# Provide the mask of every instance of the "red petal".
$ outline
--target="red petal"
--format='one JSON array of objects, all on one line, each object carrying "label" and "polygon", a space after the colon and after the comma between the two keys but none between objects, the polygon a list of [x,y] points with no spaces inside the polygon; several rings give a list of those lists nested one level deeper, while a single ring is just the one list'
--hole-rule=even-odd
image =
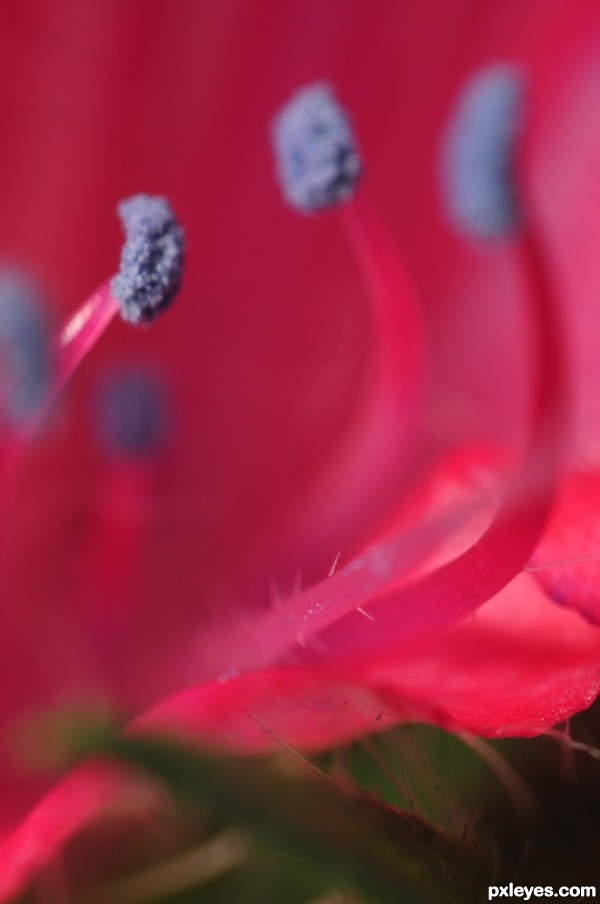
[{"label": "red petal", "polygon": [[600,478],[595,474],[581,473],[572,476],[565,481],[549,524],[532,560],[531,572],[555,602],[576,609],[596,624],[600,624]]},{"label": "red petal", "polygon": [[474,618],[428,642],[404,651],[394,659],[375,663],[369,673],[369,683],[389,704],[401,706],[409,699],[417,708],[421,704],[425,718],[450,730],[461,729],[487,736],[525,736],[538,734],[591,705],[600,688],[600,629],[591,626],[577,614],[555,606],[529,576],[522,576],[479,610]]},{"label": "red petal", "polygon": [[[168,730],[195,742],[259,752],[284,743],[306,750],[347,741],[402,720],[423,719],[456,731],[460,729],[488,736],[533,735],[545,730],[591,704],[600,687],[600,632],[576,615],[549,602],[531,578],[523,576],[479,611],[475,618],[387,661],[376,662],[349,676],[337,670],[281,669],[244,676],[191,689],[166,702],[134,723],[134,731]],[[74,832],[94,816],[108,802],[127,787],[120,772],[92,765],[82,767],[53,791],[1,848],[0,901],[10,900]]]}]

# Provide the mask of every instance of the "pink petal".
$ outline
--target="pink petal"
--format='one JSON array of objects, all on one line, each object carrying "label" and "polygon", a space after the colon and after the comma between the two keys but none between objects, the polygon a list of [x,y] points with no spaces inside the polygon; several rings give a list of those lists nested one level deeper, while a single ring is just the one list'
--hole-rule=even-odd
[{"label": "pink petal", "polygon": [[[538,734],[591,704],[600,688],[600,630],[592,627],[578,616],[549,602],[530,577],[523,576],[462,625],[401,651],[401,655],[364,665],[350,674],[331,669],[276,669],[189,689],[134,722],[130,731],[168,731],[189,741],[228,749],[261,752],[286,743],[300,750],[318,749],[334,743],[342,743],[404,720],[424,720],[455,730],[463,730],[491,737]],[[51,793],[1,848],[0,902],[8,901],[50,860],[69,837],[128,787],[121,771],[92,764],[82,766]]]},{"label": "pink petal", "polygon": [[476,616],[450,631],[422,645],[404,650],[396,657],[374,663],[369,673],[369,683],[389,704],[401,706],[408,699],[417,707],[421,703],[426,721],[433,721],[451,730],[463,730],[494,737],[538,734],[589,706],[600,690],[600,630],[591,626],[578,615],[556,606],[542,592],[530,577],[522,576],[479,610]]},{"label": "pink petal", "polygon": [[577,473],[565,480],[551,519],[532,559],[530,571],[556,603],[575,609],[596,624],[600,624],[600,525],[598,515],[600,511],[600,479],[595,473]]}]

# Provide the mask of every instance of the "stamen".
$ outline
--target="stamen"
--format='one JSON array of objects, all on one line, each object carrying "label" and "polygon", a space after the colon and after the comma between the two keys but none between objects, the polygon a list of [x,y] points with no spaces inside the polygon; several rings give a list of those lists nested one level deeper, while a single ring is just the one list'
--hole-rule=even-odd
[{"label": "stamen", "polygon": [[[136,604],[144,597],[139,589],[144,577],[149,523],[152,519],[152,499],[155,494],[157,467],[166,436],[166,391],[156,373],[139,365],[125,365],[102,377],[94,397],[94,424],[101,449],[107,452],[95,482],[97,494],[91,517],[87,548],[78,556],[79,596],[86,611],[85,621],[93,641],[90,645],[102,665],[110,662],[110,673],[117,678],[131,671],[132,646],[123,636],[133,629]],[[120,659],[119,651],[127,651],[126,658]]]},{"label": "stamen", "polygon": [[0,410],[7,429],[16,430],[33,416],[44,398],[51,378],[52,364],[49,349],[49,321],[39,286],[26,271],[15,267],[1,266],[0,271],[0,361],[2,369],[0,383]]},{"label": "stamen", "polygon": [[515,149],[523,126],[525,79],[524,73],[513,64],[499,64],[488,68],[471,79],[465,87],[452,114],[442,146],[440,165],[441,189],[446,216],[459,232],[475,240],[499,238],[511,234],[520,223],[521,215],[513,174]]},{"label": "stamen", "polygon": [[[128,321],[137,324],[147,323],[170,305],[180,285],[183,262],[183,232],[165,199],[139,195],[121,203],[119,209],[126,226],[127,240],[122,254],[121,269],[117,277],[102,284],[63,325],[45,353],[54,363],[53,378],[36,408],[20,426],[20,430],[0,461],[0,486],[5,494],[29,441],[37,431],[61,391],[81,362],[105,331],[119,310]],[[119,297],[112,292],[115,284]]]},{"label": "stamen", "polygon": [[[505,587],[527,564],[543,530],[554,500],[554,493],[562,462],[565,437],[568,433],[567,381],[559,309],[554,296],[554,285],[538,240],[529,222],[524,222],[522,234],[514,249],[521,255],[538,342],[538,373],[530,445],[520,466],[507,483],[503,498],[492,521],[478,540],[458,557],[412,582],[402,584],[402,558],[409,569],[415,565],[415,551],[402,535],[390,536],[380,548],[396,573],[387,575],[387,589],[378,571],[376,546],[327,580],[292,600],[287,623],[276,613],[260,627],[280,656],[293,647],[292,625],[297,625],[304,611],[305,641],[329,622],[321,637],[329,646],[328,656],[344,662],[359,644],[362,656],[371,647],[379,656],[386,646],[391,650],[423,631],[430,631],[467,616]],[[360,628],[349,612],[348,603],[354,598],[354,608],[368,604],[374,623],[361,619]],[[500,135],[506,160],[506,130],[499,132],[492,122],[494,135]],[[354,567],[364,595],[357,601],[358,585],[352,581]],[[497,193],[497,197],[508,197],[509,189]],[[491,142],[481,136],[483,146]],[[459,105],[461,122],[465,113]],[[418,530],[411,537],[414,544]],[[318,618],[311,616],[318,608]]]},{"label": "stamen", "polygon": [[126,366],[105,375],[98,386],[95,401],[95,425],[99,441],[111,456],[138,460],[154,454],[159,450],[165,438],[166,428],[166,403],[164,388],[154,373],[140,366]]},{"label": "stamen", "polygon": [[[370,607],[370,612],[385,625],[386,637],[377,636],[378,650],[386,643],[393,647],[422,631],[428,631],[467,616],[499,592],[526,567],[532,552],[539,540],[551,510],[564,452],[565,438],[568,434],[568,379],[565,366],[559,308],[554,295],[554,281],[549,273],[539,240],[530,222],[525,222],[515,249],[521,256],[529,291],[525,294],[530,303],[538,341],[538,379],[534,407],[530,445],[521,464],[507,484],[503,499],[492,522],[477,542],[464,553],[411,586],[381,598]],[[355,642],[354,629],[347,624],[335,627],[335,642],[339,650],[348,644],[342,656],[347,655]],[[361,642],[363,652],[375,639],[366,638],[363,630]]]},{"label": "stamen", "polygon": [[119,203],[118,210],[127,239],[122,250],[120,270],[111,283],[112,290],[119,303],[122,318],[135,325],[151,322],[171,304],[180,287],[184,256],[184,233],[166,199],[140,194]]},{"label": "stamen", "polygon": [[350,199],[354,194],[356,184],[362,172],[362,164],[352,129],[345,111],[338,103],[330,86],[323,82],[302,88],[286,105],[273,124],[273,141],[283,195],[291,206],[306,214],[328,209]]},{"label": "stamen", "polygon": [[407,477],[403,464],[412,449],[412,436],[416,428],[424,380],[425,342],[418,302],[407,267],[386,228],[367,204],[352,198],[362,167],[348,116],[339,105],[330,87],[320,83],[299,90],[275,121],[273,135],[282,192],[287,201],[304,214],[341,205],[338,214],[349,238],[368,293],[373,332],[371,353],[347,431],[311,489],[305,489],[293,519],[295,534],[286,538],[292,548],[308,550],[318,537],[320,554],[331,555],[330,542],[336,549],[346,544],[346,537],[339,532],[347,525],[364,524],[365,534],[393,503],[393,497]]},{"label": "stamen", "polygon": [[[122,202],[119,208],[127,224],[128,238],[122,254],[121,271],[115,278],[104,283],[75,311],[59,331],[51,344],[50,355],[55,362],[54,377],[41,403],[23,429],[23,442],[37,431],[45,415],[78,366],[105,331],[119,310],[132,323],[146,323],[170,305],[181,281],[183,232],[165,199],[141,195]],[[18,455],[14,449],[10,462],[3,463],[5,473],[11,470]],[[114,283],[122,294],[118,299],[112,289]]]}]

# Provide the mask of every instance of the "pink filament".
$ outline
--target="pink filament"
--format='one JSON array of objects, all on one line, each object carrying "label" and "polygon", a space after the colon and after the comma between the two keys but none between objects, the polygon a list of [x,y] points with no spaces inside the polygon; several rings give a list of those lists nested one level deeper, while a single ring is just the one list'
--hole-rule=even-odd
[{"label": "pink filament", "polygon": [[93,511],[92,534],[80,566],[79,598],[89,636],[87,646],[103,671],[112,674],[128,670],[123,660],[131,654],[130,645],[137,645],[131,629],[139,615],[135,607],[141,601],[140,585],[144,569],[143,565],[146,535],[145,526],[148,516],[148,506],[155,475],[151,461],[117,460],[110,462],[98,486],[97,505]]},{"label": "pink filament", "polygon": [[48,402],[49,406],[53,401],[90,350],[113,320],[118,311],[118,304],[111,291],[111,280],[107,280],[91,295],[65,323],[55,339],[56,377]]},{"label": "pink filament", "polygon": [[81,362],[112,321],[118,311],[118,303],[112,294],[108,279],[71,315],[54,338],[52,345],[53,359],[55,363],[54,378],[49,388],[44,401],[36,413],[13,434],[5,447],[0,464],[0,486],[7,487],[28,445],[41,426],[60,393]]},{"label": "pink filament", "polygon": [[365,381],[358,389],[359,395],[350,425],[328,464],[322,469],[317,483],[311,487],[295,519],[292,546],[309,542],[316,536],[322,548],[333,534],[340,544],[340,525],[362,523],[368,531],[374,521],[393,505],[393,501],[407,477],[404,466],[408,454],[413,448],[411,440],[418,421],[425,369],[425,343],[416,294],[406,267],[385,227],[364,202],[355,199],[341,206],[338,212],[355,253],[368,292],[374,333],[372,339],[373,348]]},{"label": "pink filament", "polygon": [[[425,576],[390,593],[409,569],[414,568],[439,537],[441,523],[422,526],[411,533],[396,533],[352,561],[334,576],[299,595],[258,619],[237,643],[237,649],[232,658],[240,668],[281,660],[286,653],[309,641],[329,626],[316,643],[324,641],[328,659],[342,660],[357,652],[379,654],[408,640],[416,634],[429,631],[468,615],[507,585],[525,567],[545,525],[553,502],[567,428],[567,393],[560,330],[550,279],[535,235],[529,230],[520,242],[539,348],[538,377],[529,448],[521,465],[508,481],[502,500],[491,523],[478,540],[461,555]],[[369,602],[369,621],[355,611]]]},{"label": "pink filament", "polygon": [[568,420],[567,378],[562,348],[559,318],[543,256],[535,236],[529,228],[521,238],[519,246],[530,283],[528,297],[531,302],[539,346],[539,376],[532,420],[532,432],[529,448],[520,467],[508,482],[503,499],[494,518],[482,536],[466,552],[412,585],[379,599],[368,611],[374,620],[370,625],[361,626],[360,637],[348,620],[336,627],[329,655],[343,660],[353,648],[380,654],[408,640],[416,634],[430,631],[467,616],[505,587],[527,564],[550,514],[563,456]]}]

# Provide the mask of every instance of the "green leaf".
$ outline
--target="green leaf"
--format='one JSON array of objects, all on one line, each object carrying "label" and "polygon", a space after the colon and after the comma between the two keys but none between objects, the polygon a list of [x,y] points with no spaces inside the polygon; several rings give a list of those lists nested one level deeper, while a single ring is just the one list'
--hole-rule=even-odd
[{"label": "green leaf", "polygon": [[456,853],[449,842],[418,817],[388,806],[377,800],[341,787],[329,778],[298,770],[283,772],[281,761],[214,755],[192,749],[170,739],[144,736],[107,735],[96,740],[95,750],[127,761],[165,783],[184,802],[210,808],[225,824],[242,827],[283,860],[289,858],[287,866],[321,874],[325,887],[357,890],[373,901],[394,904],[443,904],[457,900],[452,867]]}]

